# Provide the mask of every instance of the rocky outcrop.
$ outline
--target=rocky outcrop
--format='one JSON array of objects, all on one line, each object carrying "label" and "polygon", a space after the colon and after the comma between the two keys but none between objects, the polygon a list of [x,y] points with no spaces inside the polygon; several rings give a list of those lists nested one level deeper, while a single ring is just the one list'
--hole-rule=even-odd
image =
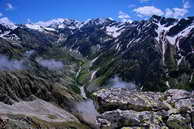
[{"label": "rocky outcrop", "polygon": [[[163,122],[162,120],[162,116],[157,113],[148,111],[137,112],[132,110],[124,110],[116,109],[118,110],[108,111],[106,112],[101,115],[98,119],[99,124],[104,124],[105,125],[100,125],[102,129],[103,128],[104,128],[103,126],[111,127],[112,128],[116,128],[124,126],[129,126],[133,127],[136,126],[148,128],[158,129],[162,128],[166,126]],[[108,120],[104,122],[103,123],[103,119]]]},{"label": "rocky outcrop", "polygon": [[129,109],[137,111],[146,111],[144,110],[151,111],[164,110],[168,110],[168,108],[161,100],[163,96],[161,93],[147,92],[138,92],[134,91],[132,92],[128,90],[124,90],[119,88],[118,89],[114,88],[116,89],[109,89],[111,90],[104,89],[94,93],[95,98],[98,103],[99,101],[99,105],[101,105],[99,109],[101,112],[101,110],[103,111],[110,110],[111,108],[115,109],[119,108],[120,109]]},{"label": "rocky outcrop", "polygon": [[[61,108],[42,100],[38,99],[30,102],[22,102],[16,103],[12,105],[8,105],[3,103],[0,103],[0,128],[3,129],[30,129],[28,128],[35,129],[45,129],[49,128],[56,129],[60,128],[61,129],[65,129],[69,127],[80,128],[84,127],[84,125],[74,116],[70,113]],[[84,129],[88,127],[86,125]]]},{"label": "rocky outcrop", "polygon": [[79,122],[69,121],[71,122],[51,122],[43,121],[34,117],[23,116],[17,115],[10,115],[9,117],[5,119],[0,118],[0,128],[3,129],[71,129],[69,128],[78,129],[90,129],[89,127]]},{"label": "rocky outcrop", "polygon": [[79,119],[72,113],[72,109],[73,104],[82,100],[81,96],[63,85],[63,83],[55,81],[50,78],[42,73],[42,76],[38,75],[31,71],[17,71],[13,72],[9,71],[5,71],[0,73],[0,116],[0,129],[51,129],[49,128],[56,129],[66,129],[71,127],[77,129],[89,129],[85,124],[81,123]]},{"label": "rocky outcrop", "polygon": [[109,89],[103,89],[92,94],[99,111],[102,113],[97,119],[97,123],[99,124],[100,128],[105,129],[127,128],[131,129],[135,128],[150,129],[191,129],[193,124],[192,120],[193,118],[192,111],[193,113],[192,103],[193,99],[192,93],[182,90],[172,89],[167,91],[163,93],[157,92],[158,93],[150,92],[146,92],[130,91],[126,89],[118,88],[113,88]]}]

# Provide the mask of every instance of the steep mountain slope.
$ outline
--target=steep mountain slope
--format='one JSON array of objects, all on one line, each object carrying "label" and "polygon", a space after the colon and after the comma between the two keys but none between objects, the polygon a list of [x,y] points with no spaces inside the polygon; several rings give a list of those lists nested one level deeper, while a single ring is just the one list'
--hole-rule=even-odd
[{"label": "steep mountain slope", "polygon": [[[0,58],[0,103],[0,117],[7,128],[20,129],[39,128],[43,129],[50,128],[57,128],[55,129],[63,128],[65,129],[70,127],[79,129],[82,128],[84,129],[88,127],[82,123],[75,117],[76,113],[72,107],[77,102],[83,101],[83,97],[80,95],[80,91],[79,86],[76,82],[76,73],[79,67],[79,64],[85,60],[74,52],[70,52],[63,48],[56,47],[49,45],[43,43],[39,44],[39,41],[35,35],[31,40],[27,35],[27,31],[24,35],[26,39],[24,41],[29,42],[25,44],[25,42],[19,41],[20,42],[4,39],[0,39],[0,49],[1,53]],[[4,128],[1,124],[3,123],[0,122],[0,128]],[[4,119],[8,120],[8,124]],[[25,32],[23,29],[22,32]]]},{"label": "steep mountain slope", "polygon": [[91,85],[104,85],[108,79],[116,75],[126,81],[130,81],[135,83],[144,90],[164,90],[175,87],[190,89],[193,83],[193,66],[194,68],[193,59],[193,45],[194,19],[192,16],[185,19],[176,19],[154,16],[146,21],[136,21],[132,23],[123,23],[117,22],[111,19],[93,19],[83,22],[67,19],[58,19],[45,22],[41,22],[34,24],[18,25],[16,29],[7,30],[2,25],[1,30],[1,37],[7,40],[12,40],[12,42],[16,42],[30,49],[39,49],[40,43],[43,50],[45,45],[46,47],[52,45],[69,49],[81,54],[91,60],[93,60],[91,68],[90,66],[91,71],[95,71],[96,78]]}]

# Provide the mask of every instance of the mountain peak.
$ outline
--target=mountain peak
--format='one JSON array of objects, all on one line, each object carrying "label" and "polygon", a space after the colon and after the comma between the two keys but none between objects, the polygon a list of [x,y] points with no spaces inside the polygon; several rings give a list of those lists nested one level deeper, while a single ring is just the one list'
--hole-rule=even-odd
[{"label": "mountain peak", "polygon": [[155,20],[153,19],[158,20],[159,20],[163,18],[163,17],[157,15],[153,15],[150,19],[151,20]]},{"label": "mountain peak", "polygon": [[61,26],[59,25],[66,23],[64,24],[69,24],[75,21],[75,20],[60,18],[56,18],[58,19],[54,19],[46,21],[40,21],[36,23],[34,23],[43,27],[56,27]]},{"label": "mountain peak", "polygon": [[92,18],[94,19],[89,19],[84,22],[84,24],[91,24],[100,25],[105,23],[109,23],[115,20],[111,19],[112,18]]},{"label": "mountain peak", "polygon": [[12,30],[17,28],[17,26],[11,21],[6,17],[2,17],[4,18],[0,18],[0,24],[6,27],[7,28],[12,29]]}]

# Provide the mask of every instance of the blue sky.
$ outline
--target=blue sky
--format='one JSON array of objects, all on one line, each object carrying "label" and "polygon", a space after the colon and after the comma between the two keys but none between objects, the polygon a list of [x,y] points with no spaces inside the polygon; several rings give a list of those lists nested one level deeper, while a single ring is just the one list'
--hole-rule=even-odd
[{"label": "blue sky", "polygon": [[28,21],[35,22],[40,21],[44,21],[57,18],[69,18],[76,19],[82,21],[92,18],[102,17],[102,18],[106,17],[110,17],[117,20],[127,21],[145,19],[149,17],[154,14],[160,15],[162,16],[180,18],[194,15],[194,0],[0,0],[0,16],[9,18],[12,21],[16,23],[27,23]]}]

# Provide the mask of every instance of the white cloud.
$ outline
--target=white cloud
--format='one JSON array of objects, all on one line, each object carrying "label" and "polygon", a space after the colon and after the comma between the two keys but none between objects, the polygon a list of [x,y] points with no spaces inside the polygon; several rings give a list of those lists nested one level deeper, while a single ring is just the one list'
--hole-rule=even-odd
[{"label": "white cloud", "polygon": [[31,19],[29,17],[27,20],[27,23],[32,23]]},{"label": "white cloud", "polygon": [[178,18],[185,16],[189,11],[188,9],[191,7],[190,3],[187,1],[183,0],[183,7],[181,8],[175,8],[169,9],[168,7],[165,11],[165,17],[169,17]]},{"label": "white cloud", "polygon": [[0,71],[4,70],[2,71],[7,70],[21,70],[26,69],[26,68],[23,63],[25,62],[22,60],[10,60],[7,56],[1,55],[0,56]]},{"label": "white cloud", "polygon": [[183,0],[183,8],[187,9],[190,8],[191,8],[191,6],[189,2],[190,1],[187,1]]},{"label": "white cloud", "polygon": [[6,3],[6,8],[7,10],[11,10],[14,9],[13,5],[10,3]]},{"label": "white cloud", "polygon": [[132,22],[131,18],[130,20],[131,17],[126,13],[122,11],[119,11],[118,18],[123,22]]},{"label": "white cloud", "polygon": [[133,11],[137,13],[137,16],[141,17],[146,16],[159,15],[160,16],[164,15],[164,12],[160,9],[153,6],[142,6],[144,7],[140,7],[133,10]]},{"label": "white cloud", "polygon": [[129,19],[130,17],[128,14],[122,11],[119,11],[119,15],[118,18],[123,19]]},{"label": "white cloud", "polygon": [[164,11],[160,9],[153,6],[145,6],[137,8],[136,8],[132,11],[136,12],[137,16],[143,18],[141,17],[146,17],[154,15],[156,15],[168,17],[179,18],[183,17],[189,12],[189,8],[191,8],[191,6],[189,2],[190,1],[184,0],[182,1],[183,3],[181,8],[166,8]]},{"label": "white cloud", "polygon": [[4,16],[2,15],[4,14],[0,13],[0,17]]},{"label": "white cloud", "polygon": [[47,59],[37,58],[36,60],[40,65],[49,69],[50,70],[58,70],[63,68],[64,66],[63,62],[54,60],[55,59]]},{"label": "white cloud", "polygon": [[165,11],[165,17],[169,17],[178,18],[185,16],[188,12],[188,10],[184,8],[175,8],[171,9],[167,8]]}]

